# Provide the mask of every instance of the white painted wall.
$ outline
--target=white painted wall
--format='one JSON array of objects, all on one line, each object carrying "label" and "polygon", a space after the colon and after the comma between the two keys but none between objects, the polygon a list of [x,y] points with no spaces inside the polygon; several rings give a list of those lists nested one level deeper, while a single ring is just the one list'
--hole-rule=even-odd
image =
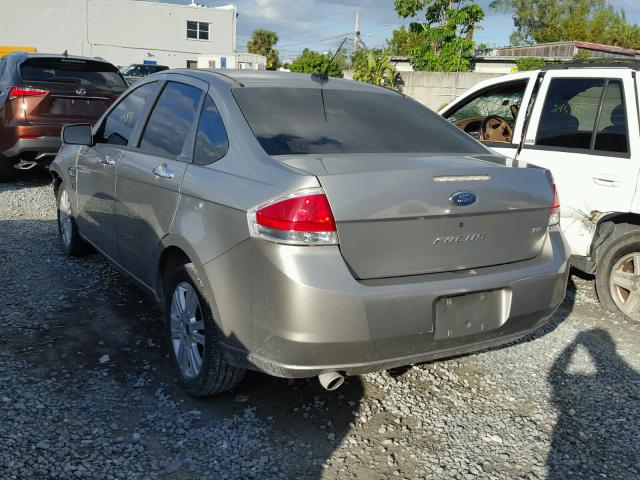
[{"label": "white painted wall", "polygon": [[[2,14],[1,44],[35,46],[41,53],[61,53],[65,50],[74,55],[98,56],[119,66],[151,60],[173,68],[187,67],[187,60],[197,61],[199,55],[236,51],[236,8],[232,5],[216,8],[135,0],[0,0],[0,10]],[[210,37],[208,41],[187,39],[187,20],[210,23]]]},{"label": "white painted wall", "polygon": [[[233,53],[231,54],[205,55],[198,57],[198,68],[208,69],[211,68],[220,69],[224,68],[229,69],[243,69],[266,70],[266,64],[267,60],[265,56],[247,53]],[[222,57],[226,59],[226,66],[223,67]]]}]

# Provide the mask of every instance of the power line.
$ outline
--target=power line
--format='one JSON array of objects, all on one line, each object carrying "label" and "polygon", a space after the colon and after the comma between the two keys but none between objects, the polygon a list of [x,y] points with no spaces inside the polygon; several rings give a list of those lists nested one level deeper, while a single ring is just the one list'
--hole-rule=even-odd
[{"label": "power line", "polygon": [[276,44],[276,48],[281,48],[285,47],[294,46],[304,45],[316,43],[322,43],[333,40],[340,39],[348,35],[351,35],[351,32],[331,37],[319,40],[309,41],[290,44],[280,45]]}]

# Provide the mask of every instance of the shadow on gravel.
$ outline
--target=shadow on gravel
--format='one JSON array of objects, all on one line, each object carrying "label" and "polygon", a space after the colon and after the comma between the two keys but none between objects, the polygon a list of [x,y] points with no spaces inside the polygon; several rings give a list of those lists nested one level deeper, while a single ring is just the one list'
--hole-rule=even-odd
[{"label": "shadow on gravel", "polygon": [[[86,436],[88,430],[99,428],[110,442],[117,445],[124,432],[109,428],[112,423],[126,429],[125,438],[129,438],[132,430],[140,431],[146,454],[135,457],[147,468],[146,459],[154,459],[159,467],[159,478],[175,479],[226,478],[282,478],[321,479],[324,470],[323,465],[350,433],[364,395],[364,387],[360,377],[350,377],[338,392],[325,392],[316,379],[288,380],[251,372],[235,390],[219,396],[201,399],[188,396],[178,385],[163,333],[161,314],[153,302],[97,254],[79,259],[64,257],[57,244],[55,219],[0,221],[0,231],[12,233],[0,243],[0,275],[15,285],[27,285],[34,292],[40,292],[37,303],[33,298],[11,297],[0,291],[0,310],[12,311],[12,322],[0,322],[0,358],[24,361],[16,375],[32,385],[44,384],[54,379],[58,386],[42,395],[48,405],[72,406],[81,401],[91,405],[91,422],[77,422],[67,427],[66,435]],[[56,420],[30,414],[24,418],[24,434],[34,444],[42,440],[38,431],[57,431]],[[213,460],[219,465],[233,464],[229,474],[222,476],[210,468]],[[28,399],[29,391],[12,390],[12,396]],[[19,239],[29,239],[19,249],[13,248]],[[108,418],[95,412],[109,411]],[[63,462],[54,456],[52,462]]]},{"label": "shadow on gravel", "polygon": [[[595,478],[640,479],[639,433],[640,429],[640,375],[616,353],[616,345],[607,331],[596,329],[579,333],[573,342],[565,348],[554,364],[549,374],[549,381],[552,387],[552,400],[559,414],[547,463],[550,480],[561,480]],[[573,361],[579,356],[580,362]]]},{"label": "shadow on gravel", "polygon": [[0,183],[0,187],[4,190],[18,190],[26,188],[31,188],[40,187],[49,184],[52,179],[50,172],[47,168],[39,167],[32,168],[34,169],[23,171],[17,171],[15,178],[10,181],[5,183]]}]

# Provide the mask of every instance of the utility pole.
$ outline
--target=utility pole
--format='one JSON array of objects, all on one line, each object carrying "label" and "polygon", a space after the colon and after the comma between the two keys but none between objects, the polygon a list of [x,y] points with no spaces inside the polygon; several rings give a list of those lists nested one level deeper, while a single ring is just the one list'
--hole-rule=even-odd
[{"label": "utility pole", "polygon": [[355,21],[354,40],[353,38],[354,46],[354,51],[357,51],[359,47],[360,43],[360,34],[361,36],[360,27],[360,15],[358,9],[356,12]]}]

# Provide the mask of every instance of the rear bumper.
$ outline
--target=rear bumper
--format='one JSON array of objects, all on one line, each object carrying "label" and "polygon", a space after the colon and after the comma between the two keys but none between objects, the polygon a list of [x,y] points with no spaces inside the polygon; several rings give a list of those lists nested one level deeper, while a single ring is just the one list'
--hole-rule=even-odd
[{"label": "rear bumper", "polygon": [[[564,298],[568,274],[568,248],[560,232],[555,230],[550,233],[540,257],[529,261],[468,271],[365,281],[354,280],[337,247],[291,247],[255,240],[248,240],[205,266],[214,301],[214,309],[227,340],[223,344],[228,359],[234,364],[283,377],[308,377],[331,371],[342,371],[348,374],[358,374],[466,353],[512,341],[541,326]],[[443,297],[493,290],[508,290],[510,301],[505,320],[499,327],[463,337],[436,339],[434,333],[437,322],[435,304]]]},{"label": "rear bumper", "polygon": [[34,153],[36,157],[39,154],[49,154],[52,155],[42,161],[51,161],[60,148],[62,144],[60,136],[61,126],[23,126],[15,127],[15,143],[8,148],[1,152],[4,157],[11,158],[18,157],[28,153]]}]

